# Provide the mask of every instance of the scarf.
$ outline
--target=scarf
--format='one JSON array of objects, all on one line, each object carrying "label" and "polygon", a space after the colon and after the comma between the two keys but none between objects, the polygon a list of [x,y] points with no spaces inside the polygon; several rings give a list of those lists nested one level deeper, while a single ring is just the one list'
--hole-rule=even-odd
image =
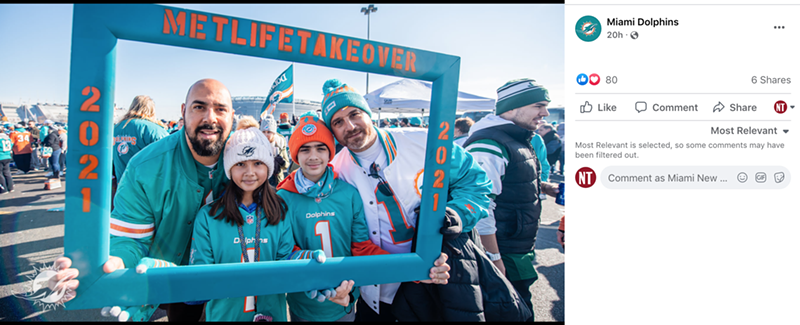
[{"label": "scarf", "polygon": [[308,197],[316,198],[318,203],[322,199],[329,196],[334,182],[334,173],[332,169],[332,166],[328,165],[325,172],[320,180],[316,183],[309,180],[302,174],[302,168],[298,169],[295,175],[295,185],[299,193],[300,193]]}]

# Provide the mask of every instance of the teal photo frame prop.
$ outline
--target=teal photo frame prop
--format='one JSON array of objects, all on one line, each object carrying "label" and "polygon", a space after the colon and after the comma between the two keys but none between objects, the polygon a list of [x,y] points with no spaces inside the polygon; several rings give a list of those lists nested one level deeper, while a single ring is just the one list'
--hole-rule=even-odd
[{"label": "teal photo frame prop", "polygon": [[[124,5],[76,4],[73,11],[73,21],[69,92],[69,127],[78,134],[69,137],[69,165],[80,171],[66,175],[65,254],[80,272],[76,298],[66,304],[67,309],[86,309],[110,306],[135,306],[304,291],[337,286],[342,280],[353,279],[358,286],[428,279],[430,269],[441,251],[442,236],[439,232],[444,216],[448,187],[447,182],[433,182],[437,179],[449,179],[449,163],[453,132],[450,127],[455,115],[460,63],[459,57],[374,41],[241,18],[173,7],[147,4]],[[424,173],[416,253],[370,256],[329,258],[324,264],[306,260],[151,268],[144,274],[137,274],[133,266],[107,274],[101,270],[109,255],[109,244],[116,50],[118,39],[220,52],[422,80],[432,81],[431,112],[424,169],[429,172]]]}]

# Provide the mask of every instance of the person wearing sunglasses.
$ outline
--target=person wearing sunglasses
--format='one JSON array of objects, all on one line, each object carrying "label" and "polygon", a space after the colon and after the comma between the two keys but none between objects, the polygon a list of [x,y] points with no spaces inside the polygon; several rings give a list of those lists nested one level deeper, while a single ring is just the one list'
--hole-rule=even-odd
[{"label": "person wearing sunglasses", "polygon": [[[412,252],[418,214],[415,210],[420,206],[426,149],[427,130],[416,128],[392,128],[380,129],[372,125],[370,108],[362,96],[356,90],[336,79],[330,79],[323,84],[322,117],[326,125],[345,148],[335,156],[331,163],[342,179],[356,187],[362,200],[371,242],[392,254]],[[454,146],[451,151],[449,185],[448,201],[446,205],[446,216],[442,230],[444,240],[469,234],[480,219],[488,215],[487,211],[492,185],[485,173],[469,154],[460,147]],[[401,283],[392,283],[360,287],[361,296],[357,303],[356,321],[396,321],[391,307]],[[439,271],[452,269],[447,263],[447,255],[443,253],[432,270],[432,279],[422,283],[446,284],[450,273]],[[463,300],[455,299],[459,303],[467,303],[472,297],[466,296]],[[476,301],[481,301],[479,290],[473,287],[466,290],[478,291]],[[467,276],[472,274],[457,274]]]}]

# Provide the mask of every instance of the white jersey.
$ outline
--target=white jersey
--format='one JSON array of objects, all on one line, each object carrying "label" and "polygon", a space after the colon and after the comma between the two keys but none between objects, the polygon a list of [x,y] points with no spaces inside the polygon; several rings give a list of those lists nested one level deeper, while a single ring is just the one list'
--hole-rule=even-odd
[{"label": "white jersey", "polygon": [[[361,162],[345,147],[331,162],[341,179],[357,188],[363,202],[370,240],[383,249],[393,254],[411,252],[411,245],[417,221],[417,215],[414,211],[420,204],[426,151],[427,129],[413,128],[375,129],[379,133],[375,145],[382,146],[382,151],[375,162],[381,166],[379,173],[388,183],[395,196],[384,196],[378,188],[380,180],[369,176],[371,162]],[[484,172],[466,151],[455,145],[450,156],[450,176],[446,181],[453,199],[447,202],[447,207],[454,209],[462,219],[463,231],[468,232],[477,224],[478,220],[486,216],[489,200],[487,196],[491,191],[491,183]],[[391,305],[400,283],[362,286],[360,290],[364,300],[375,312],[379,313],[379,300]]]},{"label": "white jersey", "polygon": [[[370,162],[365,162],[363,167],[346,147],[333,158],[332,164],[342,179],[359,189],[359,193],[364,204],[364,212],[366,217],[370,240],[383,249],[393,254],[411,252],[411,241],[413,237],[417,216],[414,210],[421,203],[421,195],[417,181],[421,186],[425,152],[426,131],[404,132],[387,132],[379,129],[375,145],[382,146],[384,152],[377,158],[377,164],[381,166],[380,174],[389,184],[395,195],[396,200],[387,201],[377,189],[380,180],[369,176]],[[392,283],[383,285],[361,286],[360,290],[364,300],[377,314],[380,300],[391,305],[400,283]],[[403,147],[403,155],[397,155],[397,145]]]}]

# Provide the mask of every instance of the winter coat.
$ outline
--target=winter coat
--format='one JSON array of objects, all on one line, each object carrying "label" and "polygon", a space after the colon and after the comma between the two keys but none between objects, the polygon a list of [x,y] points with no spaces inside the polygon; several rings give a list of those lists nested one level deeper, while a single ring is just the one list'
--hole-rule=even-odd
[{"label": "winter coat", "polygon": [[392,312],[399,321],[420,321],[429,322],[454,321],[475,322],[479,321],[496,322],[501,321],[520,322],[532,317],[531,312],[511,284],[484,253],[476,229],[469,234],[463,233],[457,238],[443,243],[442,250],[448,257],[447,263],[451,268],[449,272],[451,276],[446,285],[405,282],[400,286],[392,305]]}]

